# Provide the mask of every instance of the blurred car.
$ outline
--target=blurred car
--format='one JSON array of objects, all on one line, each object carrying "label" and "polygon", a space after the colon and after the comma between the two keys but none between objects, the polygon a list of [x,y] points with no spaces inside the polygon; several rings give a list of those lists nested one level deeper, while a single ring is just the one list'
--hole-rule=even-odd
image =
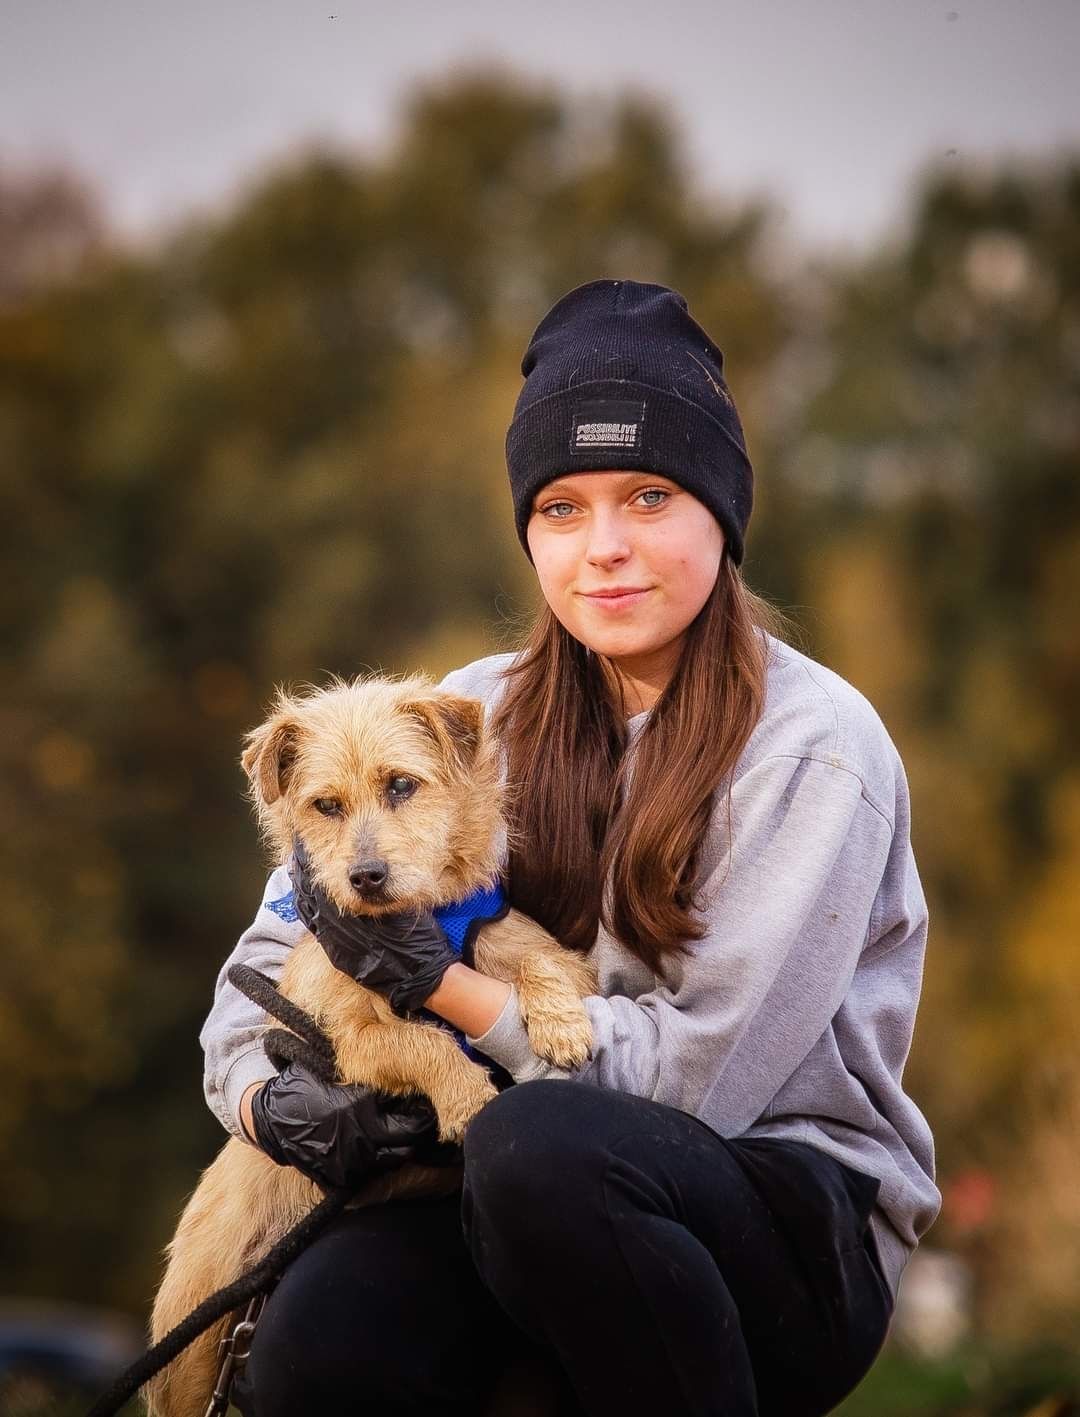
[{"label": "blurred car", "polygon": [[52,1301],[10,1298],[0,1300],[0,1414],[4,1417],[36,1417],[78,1411],[105,1390],[128,1365],[141,1355],[146,1346],[139,1326],[128,1316],[80,1305]]}]

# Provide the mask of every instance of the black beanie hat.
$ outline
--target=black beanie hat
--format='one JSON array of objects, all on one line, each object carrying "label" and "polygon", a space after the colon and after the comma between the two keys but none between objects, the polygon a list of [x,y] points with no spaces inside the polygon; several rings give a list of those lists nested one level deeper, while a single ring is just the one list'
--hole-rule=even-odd
[{"label": "black beanie hat", "polygon": [[723,354],[691,316],[684,296],[661,285],[601,278],[577,287],[558,300],[536,328],[523,357],[521,371],[525,378],[505,442],[518,537],[531,562],[526,533],[534,496],[545,483],[561,475],[580,471],[640,469],[663,475],[687,489],[711,510],[724,530],[727,549],[735,565],[741,564],[753,497],[753,473],[737,411],[723,376]]}]

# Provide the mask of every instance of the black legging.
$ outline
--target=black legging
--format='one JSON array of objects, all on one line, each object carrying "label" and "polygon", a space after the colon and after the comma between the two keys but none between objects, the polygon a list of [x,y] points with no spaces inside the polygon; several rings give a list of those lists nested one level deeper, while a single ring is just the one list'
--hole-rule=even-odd
[{"label": "black legging", "polygon": [[[515,1366],[545,1383],[550,1395],[534,1409],[571,1417],[629,1417],[666,1411],[702,1417],[810,1417],[830,1411],[867,1373],[885,1340],[893,1306],[867,1221],[881,1184],[802,1142],[768,1138],[724,1139],[689,1114],[652,1101],[561,1079],[511,1086],[483,1109],[465,1134],[465,1187],[461,1197],[406,1201],[347,1212],[290,1267],[267,1303],[235,1401],[251,1417],[484,1413],[502,1371]],[[518,1398],[505,1409],[515,1414],[533,1410]]]}]

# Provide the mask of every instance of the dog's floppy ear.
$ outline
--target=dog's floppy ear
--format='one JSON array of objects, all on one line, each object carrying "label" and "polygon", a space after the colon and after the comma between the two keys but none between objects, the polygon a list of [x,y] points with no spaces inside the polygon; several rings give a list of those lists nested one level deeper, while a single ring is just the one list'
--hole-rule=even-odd
[{"label": "dog's floppy ear", "polygon": [[404,711],[418,718],[434,739],[451,770],[468,771],[475,765],[482,738],[485,709],[482,701],[442,692],[433,697],[411,700],[400,705]]},{"label": "dog's floppy ear", "polygon": [[279,712],[247,735],[240,762],[249,780],[256,800],[268,806],[281,797],[296,755],[300,726],[293,716],[285,712]]}]

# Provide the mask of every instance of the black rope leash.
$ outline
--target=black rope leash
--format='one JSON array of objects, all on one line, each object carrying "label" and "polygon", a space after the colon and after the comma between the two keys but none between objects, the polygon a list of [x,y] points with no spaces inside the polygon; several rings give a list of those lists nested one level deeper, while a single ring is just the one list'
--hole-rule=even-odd
[{"label": "black rope leash", "polygon": [[[90,1409],[86,1417],[113,1417],[134,1394],[216,1321],[266,1291],[286,1267],[344,1209],[353,1192],[347,1188],[329,1192],[307,1215],[291,1228],[257,1264],[235,1280],[212,1294],[122,1373],[106,1393]],[[287,1028],[268,1030],[263,1043],[270,1061],[280,1071],[289,1061],[299,1061],[326,1081],[336,1082],[336,1063],[333,1045],[312,1018],[295,1004],[281,996],[274,981],[249,966],[238,964],[229,969],[228,980]]]}]

